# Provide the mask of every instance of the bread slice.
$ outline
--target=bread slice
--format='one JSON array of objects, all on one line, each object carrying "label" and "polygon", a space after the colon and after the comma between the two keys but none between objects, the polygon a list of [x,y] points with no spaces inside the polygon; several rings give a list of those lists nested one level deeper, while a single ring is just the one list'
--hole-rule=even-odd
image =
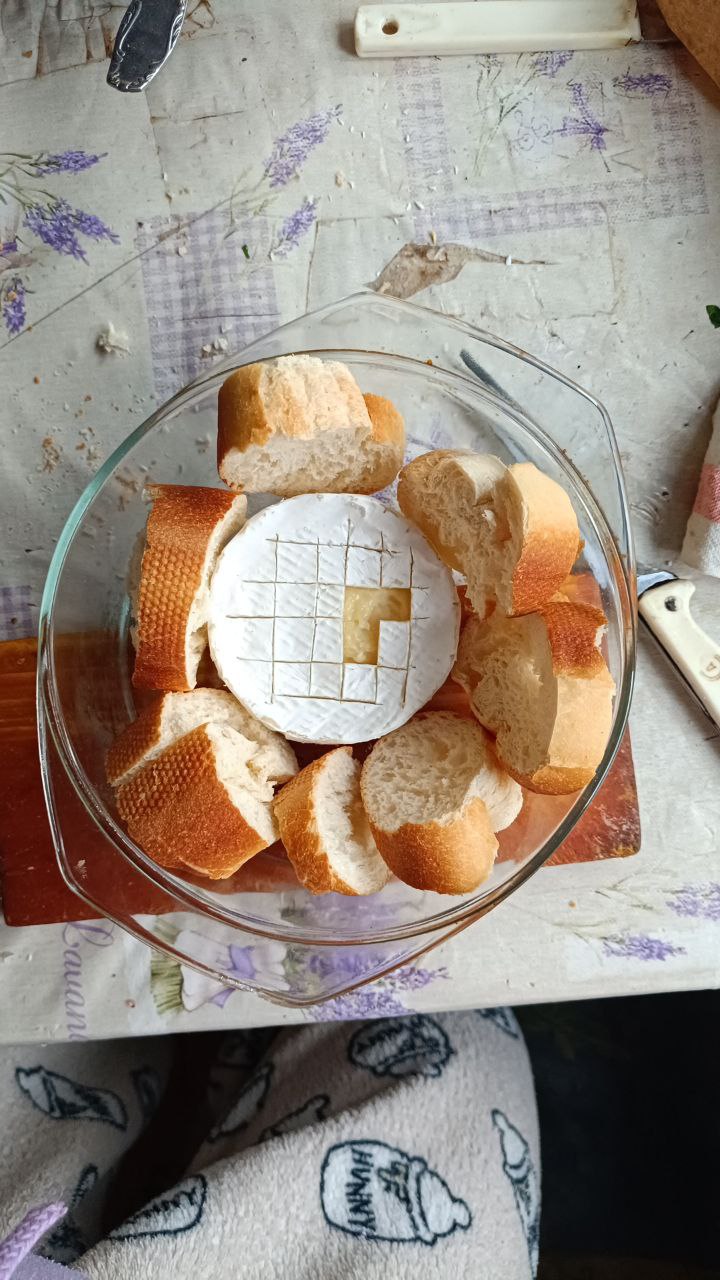
[{"label": "bread slice", "polygon": [[494,832],[511,824],[522,806],[522,790],[496,765],[487,736],[473,721],[447,712],[424,712],[376,743],[362,768],[361,795],[375,843],[394,875],[415,888],[450,894],[470,893],[490,875],[498,846]]},{"label": "bread slice", "polygon": [[218,405],[218,469],[221,479],[234,490],[271,493],[284,497],[315,492],[349,492],[370,494],[393,482],[403,462],[405,437],[403,418],[389,401],[377,396],[363,396],[350,370],[341,363],[300,354],[242,368],[231,375],[220,389]]},{"label": "bread slice", "polygon": [[270,753],[258,752],[256,744],[228,724],[203,724],[183,736],[148,763],[117,790],[117,809],[131,837],[162,867],[185,867],[214,879],[227,878],[255,854],[271,845],[279,835],[272,808],[273,786],[272,774],[282,773],[285,764],[279,759],[272,765]]},{"label": "bread slice", "polygon": [[579,554],[580,537],[576,516],[565,490],[531,463],[520,463],[507,467],[496,457],[464,451],[442,450],[420,456],[403,468],[398,481],[398,502],[404,514],[419,526],[445,561],[466,577],[470,600],[477,615],[483,617],[492,601],[504,615],[527,614],[543,605],[559,588]]},{"label": "bread slice", "polygon": [[390,873],[373,840],[360,796],[360,765],[353,757],[351,747],[342,746],[328,752],[307,766],[275,796],[274,809],[282,841],[300,882],[314,894],[333,892],[349,895],[365,895],[379,892],[390,878]]},{"label": "bread slice", "polygon": [[564,794],[579,790],[592,779],[603,757],[612,724],[614,684],[600,647],[607,620],[600,610],[584,603],[550,603],[537,613],[509,619],[495,614],[487,623],[470,618],[461,636],[453,676],[470,694],[472,708],[480,723],[496,735],[496,752],[503,767],[527,789],[550,794]]},{"label": "bread slice", "polygon": [[227,724],[255,744],[256,749],[252,759],[256,769],[267,769],[271,781],[277,784],[285,782],[297,773],[297,764],[293,750],[282,736],[267,727],[225,690],[198,688],[191,691],[166,693],[153,700],[119,736],[109,750],[106,763],[107,778],[112,785],[118,786],[128,781],[145,765],[186,734],[203,724]]},{"label": "bread slice", "polygon": [[210,577],[220,551],[245,522],[247,500],[218,489],[185,486],[153,484],[146,487],[154,504],[148,518],[140,572],[136,628],[137,641],[133,683],[136,688],[181,691],[194,688],[199,663],[207,644],[207,599]]}]

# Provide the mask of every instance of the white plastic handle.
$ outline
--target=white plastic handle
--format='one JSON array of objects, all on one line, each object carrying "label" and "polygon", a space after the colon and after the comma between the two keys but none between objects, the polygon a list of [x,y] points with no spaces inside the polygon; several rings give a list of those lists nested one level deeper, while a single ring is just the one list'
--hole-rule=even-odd
[{"label": "white plastic handle", "polygon": [[638,608],[641,616],[681,673],[710,717],[720,727],[720,643],[715,643],[691,617],[690,602],[695,590],[694,584],[687,580],[674,580],[648,590],[640,597]]},{"label": "white plastic handle", "polygon": [[363,58],[523,52],[615,48],[641,39],[636,0],[463,0],[465,2],[373,5],[363,5],[356,11],[355,40],[357,54]]}]

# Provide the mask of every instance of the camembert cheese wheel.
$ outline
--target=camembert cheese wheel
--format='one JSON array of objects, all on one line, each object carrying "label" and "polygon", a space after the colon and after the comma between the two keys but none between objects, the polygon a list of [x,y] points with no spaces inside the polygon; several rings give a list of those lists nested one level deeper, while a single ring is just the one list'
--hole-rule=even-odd
[{"label": "camembert cheese wheel", "polygon": [[449,674],[456,656],[460,611],[452,575],[417,528],[373,498],[339,494],[315,494],[291,498],[268,507],[250,519],[223,550],[211,584],[208,631],[211,653],[219,674],[232,693],[264,723],[296,741],[347,744],[374,739],[402,725],[431,698]]}]

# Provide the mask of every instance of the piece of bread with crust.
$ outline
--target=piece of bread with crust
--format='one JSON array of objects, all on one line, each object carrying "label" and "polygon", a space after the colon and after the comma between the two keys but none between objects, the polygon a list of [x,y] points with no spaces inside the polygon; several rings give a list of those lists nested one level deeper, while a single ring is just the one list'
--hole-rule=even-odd
[{"label": "piece of bread with crust", "polygon": [[469,597],[476,615],[484,617],[491,601],[505,615],[525,614],[542,606],[559,589],[579,554],[580,538],[577,519],[568,496],[560,486],[531,463],[517,463],[508,467],[496,457],[458,450],[442,450],[422,455],[405,466],[399,476],[397,496],[403,513],[415,522],[446,562],[466,577]]},{"label": "piece of bread with crust", "polygon": [[199,663],[207,644],[207,600],[210,577],[221,550],[245,522],[247,499],[220,489],[186,486],[150,484],[147,489],[153,503],[147,522],[145,543],[142,555],[137,605],[135,665],[132,680],[135,688],[182,691],[194,688]]},{"label": "piece of bread with crust", "polygon": [[469,693],[473,711],[482,725],[494,734],[497,757],[506,770],[529,790],[551,794],[567,794],[581,789],[592,779],[603,757],[612,725],[614,683],[600,648],[607,621],[603,613],[591,605],[567,602],[547,604],[540,612],[507,619],[496,614],[486,622],[470,618],[461,636],[453,676]]},{"label": "piece of bread with crust", "polygon": [[274,810],[283,844],[301,883],[314,894],[333,892],[349,895],[367,895],[379,892],[390,878],[390,873],[373,840],[360,796],[360,765],[353,757],[351,747],[341,746],[328,752],[307,766],[278,792],[274,801]]},{"label": "piece of bread with crust", "polygon": [[414,888],[448,894],[461,894],[473,891],[491,874],[498,846],[494,832],[510,825],[522,806],[522,790],[496,763],[488,737],[472,720],[447,712],[422,712],[405,725],[377,741],[362,767],[361,796],[376,845],[393,874]]},{"label": "piece of bread with crust", "polygon": [[118,811],[132,839],[164,868],[185,867],[215,880],[229,877],[250,858],[279,838],[272,807],[273,777],[284,772],[285,752],[279,747],[277,760],[227,723],[198,725],[146,764],[116,791]]},{"label": "piece of bread with crust", "polygon": [[181,737],[203,724],[227,724],[256,745],[256,750],[252,759],[257,770],[267,767],[270,780],[276,784],[284,783],[297,773],[297,763],[293,750],[283,737],[263,724],[228,691],[208,688],[197,688],[187,692],[172,692],[160,695],[141,711],[136,720],[125,728],[109,749],[106,762],[106,775],[113,787],[125,783],[150,761],[159,755]]},{"label": "piece of bread with crust", "polygon": [[404,420],[391,402],[374,395],[363,396],[352,374],[344,364],[299,354],[241,368],[231,375],[221,387],[218,400],[218,472],[223,482],[236,491],[271,493],[283,497],[316,492],[374,493],[392,483],[403,463],[405,440]]}]

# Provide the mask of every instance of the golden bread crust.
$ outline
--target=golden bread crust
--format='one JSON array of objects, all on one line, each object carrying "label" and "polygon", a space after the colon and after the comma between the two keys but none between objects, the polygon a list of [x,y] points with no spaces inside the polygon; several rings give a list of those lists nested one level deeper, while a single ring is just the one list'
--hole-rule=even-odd
[{"label": "golden bread crust", "polygon": [[161,735],[162,714],[164,695],[159,695],[141,711],[136,720],[129,724],[110,747],[106,759],[106,776],[111,785],[114,785],[155,747]]},{"label": "golden bread crust", "polygon": [[350,747],[342,746],[324,754],[304,768],[276,794],[273,807],[283,845],[301,883],[313,894],[333,892],[356,896],[356,891],[344,882],[333,870],[320,837],[315,816],[316,797],[314,793],[316,784],[328,762],[328,757],[338,752],[353,755]]},{"label": "golden bread crust", "polygon": [[434,822],[421,824],[407,823],[393,831],[384,830],[370,820],[370,827],[378,849],[391,871],[405,883],[416,889],[448,894],[460,894],[472,892],[491,874],[499,842],[492,830],[485,803],[477,797],[468,802],[455,819],[445,824]]},{"label": "golden bread crust", "polygon": [[264,368],[263,364],[251,364],[235,371],[221,386],[218,397],[218,423],[217,456],[218,470],[222,479],[222,461],[229,450],[236,448],[245,451],[251,444],[264,445],[272,434],[272,428],[267,416],[261,392]]},{"label": "golden bread crust", "polygon": [[589,678],[607,669],[606,664],[598,644],[598,633],[606,627],[607,621],[602,611],[590,605],[568,601],[548,603],[540,611],[545,621],[555,674]]},{"label": "golden bread crust", "polygon": [[193,687],[187,667],[187,629],[194,600],[202,586],[209,541],[219,523],[238,499],[233,493],[219,489],[173,485],[148,485],[148,490],[154,503],[148,519],[145,550],[143,554],[139,594],[138,641],[132,684],[137,688],[170,691],[185,691]]},{"label": "golden bread crust", "polygon": [[576,516],[569,498],[561,486],[529,462],[509,466],[506,480],[526,508],[520,555],[512,575],[511,614],[531,613],[544,605],[562,585],[578,555],[579,534]]},{"label": "golden bread crust", "polygon": [[246,821],[233,802],[217,774],[215,751],[207,731],[208,726],[203,725],[182,737],[117,791],[118,810],[132,838],[161,866],[170,868],[184,865],[213,879],[229,877],[249,859],[269,844]]}]

